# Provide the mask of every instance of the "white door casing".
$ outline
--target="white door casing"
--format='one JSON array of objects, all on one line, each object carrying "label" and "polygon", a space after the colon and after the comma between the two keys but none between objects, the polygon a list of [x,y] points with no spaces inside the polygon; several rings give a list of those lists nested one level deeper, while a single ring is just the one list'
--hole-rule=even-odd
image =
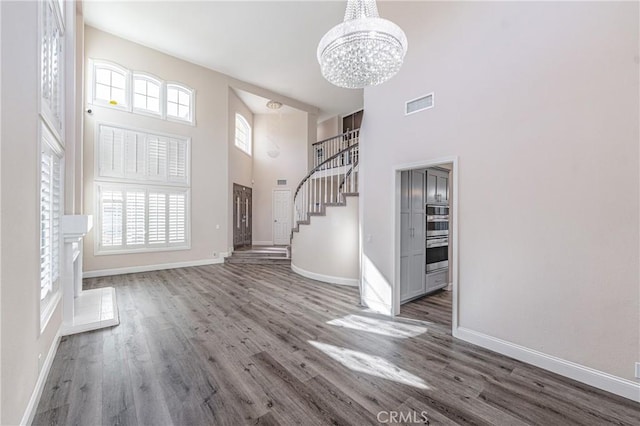
[{"label": "white door casing", "polygon": [[288,245],[290,236],[291,228],[291,189],[274,189],[273,192],[272,204],[273,208],[273,245]]}]

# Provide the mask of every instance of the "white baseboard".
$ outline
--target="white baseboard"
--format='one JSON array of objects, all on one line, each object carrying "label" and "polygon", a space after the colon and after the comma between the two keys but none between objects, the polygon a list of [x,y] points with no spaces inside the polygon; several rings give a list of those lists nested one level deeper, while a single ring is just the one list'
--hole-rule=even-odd
[{"label": "white baseboard", "polygon": [[640,383],[625,379],[569,361],[509,342],[465,328],[460,327],[453,331],[454,337],[524,362],[553,372],[586,384],[635,401],[640,403]]},{"label": "white baseboard", "polygon": [[356,277],[355,279],[350,278],[338,277],[320,274],[308,271],[303,269],[296,266],[292,262],[291,269],[298,274],[308,278],[328,283],[349,286],[353,286],[357,287],[359,285],[359,281]]},{"label": "white baseboard", "polygon": [[149,265],[129,267],[108,269],[101,270],[87,271],[83,272],[83,278],[91,278],[117,275],[162,270],[196,266],[200,266],[224,263],[224,258],[228,256],[228,253],[220,253],[219,258],[192,261],[169,263],[153,265]]},{"label": "white baseboard", "polygon": [[263,245],[274,246],[273,241],[252,241],[252,245]]},{"label": "white baseboard", "polygon": [[36,384],[23,416],[20,422],[20,425],[31,425],[34,419],[44,387],[59,345],[61,337],[60,329],[58,330],[40,371]]}]

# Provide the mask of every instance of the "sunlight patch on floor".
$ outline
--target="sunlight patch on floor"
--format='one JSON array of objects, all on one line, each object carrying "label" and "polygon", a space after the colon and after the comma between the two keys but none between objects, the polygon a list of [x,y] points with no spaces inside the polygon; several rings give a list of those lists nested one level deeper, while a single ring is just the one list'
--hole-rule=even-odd
[{"label": "sunlight patch on floor", "polygon": [[422,389],[429,389],[425,382],[419,377],[399,367],[383,358],[352,350],[336,346],[315,341],[308,341],[308,343],[351,370],[367,374],[388,380]]},{"label": "sunlight patch on floor", "polygon": [[427,328],[423,326],[408,324],[400,322],[374,318],[351,314],[344,317],[331,320],[327,322],[327,324],[355,330],[369,332],[381,335],[398,338],[406,338],[415,337],[426,332]]}]

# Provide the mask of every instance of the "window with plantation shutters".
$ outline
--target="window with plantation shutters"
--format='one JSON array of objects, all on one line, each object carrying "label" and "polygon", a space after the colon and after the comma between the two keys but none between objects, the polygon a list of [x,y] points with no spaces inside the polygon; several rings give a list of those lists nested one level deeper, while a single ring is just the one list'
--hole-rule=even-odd
[{"label": "window with plantation shutters", "polygon": [[115,253],[125,251],[142,251],[160,249],[188,248],[189,241],[188,206],[189,190],[185,188],[164,188],[158,187],[108,183],[99,183],[98,187],[99,207],[99,221],[98,221],[100,240],[98,244],[98,253]]},{"label": "window with plantation shutters", "polygon": [[52,133],[43,125],[41,130],[42,134],[40,160],[40,278],[41,282],[40,287],[41,313],[49,306],[50,302],[58,291],[59,285],[61,262],[61,250],[60,223],[62,212],[62,163],[61,154],[57,149],[57,143]]},{"label": "window with plantation shutters", "polygon": [[40,57],[40,79],[41,107],[42,115],[59,136],[62,137],[63,128],[64,96],[62,67],[64,62],[63,50],[64,46],[63,39],[63,29],[61,19],[61,14],[58,10],[59,6],[56,2],[49,0],[40,2],[40,26],[41,30]]},{"label": "window with plantation shutters", "polygon": [[23,142],[30,143],[37,143],[39,147],[39,184],[40,282],[40,330],[44,330],[60,299],[61,251],[61,220],[63,209],[64,119],[65,100],[64,95],[64,24],[63,19],[65,3],[57,0],[44,0],[38,2],[38,32],[39,42],[32,54],[39,59],[39,140]]},{"label": "window with plantation shutters", "polygon": [[110,178],[127,181],[166,183],[172,185],[189,185],[189,152],[190,142],[188,138],[156,134],[153,133],[101,124],[98,127],[98,137],[99,145],[97,162],[98,166],[98,174],[97,179]]},{"label": "window with plantation shutters", "polygon": [[96,244],[96,253],[101,254],[189,248],[190,240],[189,225],[190,140],[187,138],[102,124],[98,124],[98,139],[101,147],[96,151],[98,170],[96,178],[98,189],[98,238]]}]

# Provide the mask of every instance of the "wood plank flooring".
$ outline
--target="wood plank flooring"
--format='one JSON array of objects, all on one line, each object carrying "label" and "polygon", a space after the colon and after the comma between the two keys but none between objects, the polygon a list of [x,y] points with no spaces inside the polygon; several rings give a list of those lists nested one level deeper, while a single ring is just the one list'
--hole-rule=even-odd
[{"label": "wood plank flooring", "polygon": [[402,318],[392,321],[358,307],[356,289],[329,285],[302,278],[283,266],[245,265],[213,265],[85,280],[85,288],[116,287],[121,323],[117,327],[62,338],[33,424],[64,425],[349,425],[426,423],[433,425],[471,424],[476,425],[640,425],[640,410],[638,404],[451,338],[450,331],[450,294],[444,291],[403,306]]}]

